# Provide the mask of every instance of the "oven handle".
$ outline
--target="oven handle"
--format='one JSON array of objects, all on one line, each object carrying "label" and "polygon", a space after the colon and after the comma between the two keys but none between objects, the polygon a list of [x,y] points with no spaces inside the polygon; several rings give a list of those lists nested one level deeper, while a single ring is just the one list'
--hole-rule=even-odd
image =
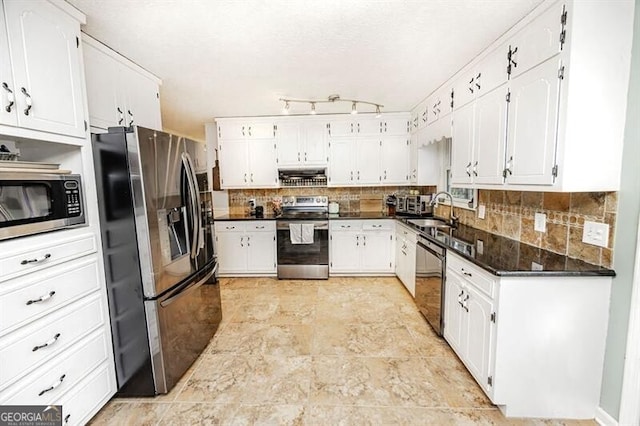
[{"label": "oven handle", "polygon": [[323,222],[303,221],[277,221],[277,230],[289,230],[289,224],[313,224],[315,230],[328,230],[329,226],[328,222]]}]

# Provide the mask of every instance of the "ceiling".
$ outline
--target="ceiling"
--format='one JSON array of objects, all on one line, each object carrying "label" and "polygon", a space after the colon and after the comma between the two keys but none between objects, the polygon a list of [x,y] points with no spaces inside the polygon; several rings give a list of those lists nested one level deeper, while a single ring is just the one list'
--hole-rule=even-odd
[{"label": "ceiling", "polygon": [[[83,30],[162,79],[161,100],[163,125],[166,129],[198,139],[204,139],[204,123],[219,117],[281,114],[283,103],[277,100],[282,97],[325,99],[332,94],[383,104],[385,112],[410,110],[449,77],[535,7],[541,0],[126,0],[66,0],[87,15],[87,24]],[[340,105],[320,104],[317,112],[349,112],[352,105],[345,103]],[[309,105],[291,104],[291,113],[306,113]]]}]

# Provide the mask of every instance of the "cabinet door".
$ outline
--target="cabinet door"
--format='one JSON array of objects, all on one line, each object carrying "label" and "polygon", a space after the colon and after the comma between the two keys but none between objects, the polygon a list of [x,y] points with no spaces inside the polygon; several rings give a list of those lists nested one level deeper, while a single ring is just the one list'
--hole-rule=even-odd
[{"label": "cabinet door", "polygon": [[276,136],[277,156],[277,163],[279,167],[297,166],[301,164],[303,153],[301,149],[300,136],[300,123],[279,123],[277,126]]},{"label": "cabinet door", "polygon": [[357,135],[357,125],[351,120],[346,120],[333,120],[329,122],[329,135],[332,137],[338,137],[353,136]]},{"label": "cabinet door", "polygon": [[467,366],[482,387],[487,388],[488,384],[487,382],[491,352],[493,333],[492,323],[490,319],[493,311],[493,305],[491,301],[475,289],[472,285],[468,285],[465,290],[465,294],[463,299],[463,303],[466,308],[464,313],[465,317],[463,333],[462,333],[464,340],[461,346],[466,349],[464,355]]},{"label": "cabinet door", "polygon": [[474,161],[472,168],[475,183],[492,184],[502,184],[504,178],[502,174],[504,169],[505,155],[507,115],[507,102],[506,98],[507,90],[506,85],[482,96],[476,101],[475,124],[475,138]]},{"label": "cabinet door", "polygon": [[512,51],[517,50],[512,54],[511,71],[511,79],[527,71],[556,54],[560,52],[560,34],[563,27],[561,23],[561,19],[564,7],[563,2],[558,2],[526,26],[512,38],[509,42]]},{"label": "cabinet door", "polygon": [[345,231],[332,231],[330,245],[330,268],[331,272],[359,272],[360,266],[359,262],[360,238],[358,233]]},{"label": "cabinet door", "polygon": [[477,75],[475,67],[461,75],[454,84],[454,110],[457,110],[465,106],[470,102],[475,99],[477,88],[475,84]]},{"label": "cabinet door", "polygon": [[274,138],[275,134],[274,124],[270,122],[257,122],[251,123],[246,124],[245,129],[246,136],[249,138],[260,139]]},{"label": "cabinet door", "polygon": [[329,144],[329,180],[328,184],[331,186],[339,186],[352,185],[356,184],[356,172],[355,174],[356,160],[355,156],[357,140],[354,138],[341,138],[339,139],[332,139]]},{"label": "cabinet door", "polygon": [[452,348],[454,348],[458,354],[461,354],[462,342],[462,327],[463,313],[466,314],[460,306],[461,301],[464,294],[463,289],[463,283],[460,277],[448,268],[445,283],[444,329],[443,335]]},{"label": "cabinet door", "polygon": [[79,137],[85,137],[83,89],[79,43],[80,29],[79,23],[52,4],[42,1],[4,1],[7,28],[15,86],[18,125],[22,127]]},{"label": "cabinet door", "polygon": [[250,139],[248,143],[249,155],[249,162],[248,166],[249,182],[249,187],[273,187],[277,186],[277,178],[276,151],[274,139]]},{"label": "cabinet door", "polygon": [[475,103],[469,103],[464,107],[454,112],[453,119],[451,154],[451,183],[456,184],[472,183],[472,177],[473,140],[474,130],[474,123]]},{"label": "cabinet door", "polygon": [[220,161],[221,185],[224,188],[230,188],[245,187],[249,184],[248,163],[248,143],[245,139],[236,140],[220,141],[218,151]]},{"label": "cabinet door", "polygon": [[302,157],[305,165],[314,166],[326,166],[328,158],[327,150],[328,150],[326,123],[319,121],[310,121],[303,124],[302,133],[303,131],[303,142],[304,140]]},{"label": "cabinet door", "polygon": [[362,117],[355,122],[356,130],[359,136],[379,136],[382,132],[382,123],[381,119],[373,117],[369,117],[365,118]]},{"label": "cabinet door", "polygon": [[508,46],[504,45],[499,47],[486,56],[476,67],[478,72],[475,77],[476,91],[476,97],[479,97],[490,92],[507,81],[508,77],[507,71],[508,59],[507,61]]},{"label": "cabinet door", "polygon": [[381,144],[380,139],[359,138],[357,141],[357,151],[356,158],[357,164],[356,177],[357,183],[361,185],[374,184],[379,184],[381,181],[381,166],[380,162]]},{"label": "cabinet door", "polygon": [[361,271],[384,273],[393,272],[393,265],[392,258],[393,254],[392,247],[392,232],[371,231],[367,232],[363,232],[360,239],[361,247]]},{"label": "cabinet door", "polygon": [[245,139],[248,135],[248,125],[238,122],[219,122],[218,125],[218,139]]},{"label": "cabinet door", "polygon": [[85,42],[83,48],[89,117],[90,126],[106,130],[110,127],[124,126],[124,102],[119,97],[120,88],[119,73],[119,65],[116,60],[92,45]]},{"label": "cabinet door", "polygon": [[382,142],[381,155],[382,179],[381,184],[407,184],[409,181],[409,168],[410,146],[407,135],[398,137],[385,137]]},{"label": "cabinet door", "polygon": [[218,256],[219,268],[219,273],[243,273],[247,272],[247,243],[245,235],[241,232],[216,232],[216,252]]},{"label": "cabinet door", "polygon": [[506,166],[511,171],[507,175],[505,182],[515,184],[552,184],[554,179],[552,171],[555,163],[556,139],[558,112],[558,100],[561,81],[558,77],[558,70],[561,62],[555,58],[549,61],[512,80],[510,84],[510,95]]},{"label": "cabinet door", "polygon": [[162,125],[159,94],[159,86],[155,81],[122,64],[120,66],[122,86],[124,88],[126,98],[125,105],[126,109],[125,114],[125,120],[128,126],[137,125],[156,130],[162,130]]},{"label": "cabinet door", "polygon": [[7,36],[4,30],[6,28],[4,12],[0,4],[0,87],[0,124],[4,124],[13,126],[17,126],[17,118],[15,102],[16,92],[14,85],[10,60],[10,53]]},{"label": "cabinet door", "polygon": [[[408,118],[391,118],[383,120],[382,126],[383,134],[387,136],[401,136],[406,137],[409,132],[409,123]],[[419,127],[423,127],[423,121],[426,126],[426,121],[423,120],[426,119],[426,111],[423,109],[419,115],[419,123]],[[424,112],[424,117],[420,116]]]},{"label": "cabinet door", "polygon": [[246,235],[247,248],[248,252],[248,261],[247,272],[264,273],[276,273],[276,250],[275,233],[271,232],[255,232]]}]

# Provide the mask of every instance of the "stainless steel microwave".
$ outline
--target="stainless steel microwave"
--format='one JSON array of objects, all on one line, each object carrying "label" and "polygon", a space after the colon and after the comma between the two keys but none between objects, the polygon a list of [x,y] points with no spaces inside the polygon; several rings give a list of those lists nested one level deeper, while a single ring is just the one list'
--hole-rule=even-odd
[{"label": "stainless steel microwave", "polygon": [[86,224],[83,191],[80,175],[68,174],[5,172],[0,172],[0,240],[18,237],[82,225]]}]

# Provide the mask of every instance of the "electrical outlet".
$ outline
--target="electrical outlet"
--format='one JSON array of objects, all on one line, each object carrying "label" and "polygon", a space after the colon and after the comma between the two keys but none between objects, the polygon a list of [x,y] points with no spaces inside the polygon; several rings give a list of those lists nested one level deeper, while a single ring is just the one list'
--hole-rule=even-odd
[{"label": "electrical outlet", "polygon": [[478,239],[476,245],[476,249],[478,254],[481,255],[483,254],[483,240]]},{"label": "electrical outlet", "polygon": [[585,221],[582,241],[586,243],[602,247],[607,247],[608,243],[609,231],[609,225],[604,223],[600,223],[588,221]]},{"label": "electrical outlet", "polygon": [[485,205],[481,204],[479,205],[478,206],[478,218],[481,219],[485,219],[486,207]]},{"label": "electrical outlet", "polygon": [[535,213],[534,220],[534,230],[540,232],[545,233],[546,231],[546,214],[540,213]]}]

